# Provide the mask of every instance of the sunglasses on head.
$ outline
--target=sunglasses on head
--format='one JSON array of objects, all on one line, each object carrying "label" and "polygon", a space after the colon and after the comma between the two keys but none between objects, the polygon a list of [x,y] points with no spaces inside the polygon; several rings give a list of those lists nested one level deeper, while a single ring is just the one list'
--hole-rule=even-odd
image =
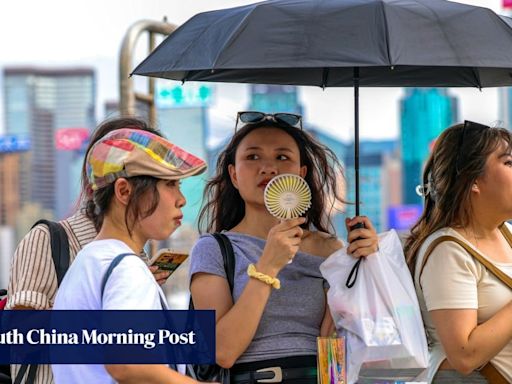
[{"label": "sunglasses on head", "polygon": [[267,120],[273,121],[280,124],[293,127],[299,127],[302,131],[302,116],[300,115],[289,113],[276,113],[270,114],[262,112],[254,111],[244,111],[242,112],[238,112],[236,121],[235,130],[236,131],[238,127],[238,123],[241,122],[245,124],[255,124]]},{"label": "sunglasses on head", "polygon": [[469,137],[476,134],[479,134],[491,127],[481,124],[466,120],[464,123],[461,134],[459,140],[459,144],[457,149],[457,153],[455,166],[457,175],[459,175],[461,171],[464,166],[465,158],[465,152],[463,149],[467,142],[471,142],[470,141]]}]

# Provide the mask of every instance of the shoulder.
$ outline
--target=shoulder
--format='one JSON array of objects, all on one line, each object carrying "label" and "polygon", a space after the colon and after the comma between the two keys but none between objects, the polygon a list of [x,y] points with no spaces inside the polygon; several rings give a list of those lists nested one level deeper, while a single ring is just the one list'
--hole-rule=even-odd
[{"label": "shoulder", "polygon": [[[466,256],[471,257],[461,244],[458,243],[457,240],[466,244],[471,247],[471,245],[461,236],[454,230],[450,228],[443,228],[436,231],[426,238],[419,250],[418,255],[421,256],[417,259],[424,259],[426,255],[430,258],[435,258],[441,255],[445,258],[452,257],[461,257],[465,258]],[[456,240],[450,240],[450,238],[455,238]],[[450,237],[443,240],[444,237]]]},{"label": "shoulder", "polygon": [[189,273],[190,276],[200,272],[213,274],[221,276],[225,276],[225,270],[224,263],[221,251],[216,239],[211,235],[202,235],[194,245],[191,251]]},{"label": "shoulder", "polygon": [[417,273],[421,273],[421,278],[429,274],[434,278],[443,274],[448,273],[453,274],[464,271],[473,275],[479,275],[478,266],[473,258],[464,248],[464,247],[455,241],[448,240],[437,243],[433,249],[432,247],[434,243],[443,236],[452,236],[470,246],[461,236],[457,235],[455,231],[448,229],[442,229],[428,237],[418,253],[418,258],[416,268]]},{"label": "shoulder", "polygon": [[191,265],[202,264],[218,263],[219,260],[222,260],[222,255],[220,247],[217,241],[213,235],[209,234],[204,234],[199,238],[193,246],[190,252]]},{"label": "shoulder", "polygon": [[340,249],[344,246],[343,242],[335,236],[331,234],[323,232],[317,231],[304,231],[304,235],[303,240],[301,245],[301,249],[303,252],[322,257],[327,257],[333,253]]},{"label": "shoulder", "polygon": [[219,251],[220,253],[220,249],[217,241],[212,234],[204,234],[196,241],[191,250],[191,254],[203,253],[205,252],[209,253]]},{"label": "shoulder", "polygon": [[44,253],[49,255],[50,249],[50,234],[49,229],[46,225],[42,224],[38,224],[29,231],[22,239],[18,244],[15,252],[15,256],[20,255],[40,255]]},{"label": "shoulder", "polygon": [[68,234],[72,233],[80,240],[85,239],[91,241],[96,236],[97,232],[95,228],[94,224],[92,220],[88,218],[84,212],[80,210],[76,212],[71,216],[59,222],[64,228]]}]

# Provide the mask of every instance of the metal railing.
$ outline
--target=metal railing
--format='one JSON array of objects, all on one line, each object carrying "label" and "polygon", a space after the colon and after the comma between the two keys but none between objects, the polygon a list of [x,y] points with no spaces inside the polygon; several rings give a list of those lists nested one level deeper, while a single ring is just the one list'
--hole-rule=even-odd
[{"label": "metal railing", "polygon": [[157,115],[155,101],[155,78],[148,77],[148,93],[142,93],[136,92],[134,88],[134,79],[129,76],[132,69],[135,47],[140,36],[144,32],[148,32],[149,35],[148,54],[152,52],[156,46],[156,38],[158,34],[163,35],[169,35],[178,27],[170,23],[164,18],[162,22],[147,20],[142,20],[135,23],[130,27],[125,35],[121,46],[119,66],[120,103],[119,107],[122,116],[137,115],[137,102],[144,102],[148,107],[148,122],[151,126],[155,126]]}]

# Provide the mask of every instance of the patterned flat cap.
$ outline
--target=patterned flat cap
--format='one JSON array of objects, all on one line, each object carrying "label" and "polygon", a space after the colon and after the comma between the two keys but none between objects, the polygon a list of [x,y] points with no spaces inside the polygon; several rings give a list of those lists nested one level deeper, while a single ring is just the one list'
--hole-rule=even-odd
[{"label": "patterned flat cap", "polygon": [[106,186],[121,177],[146,176],[152,176],[159,179],[170,180],[176,180],[199,174],[206,170],[206,165],[204,161],[159,136],[143,130],[123,128],[111,132],[101,139],[92,147],[87,156],[87,176],[93,190],[97,190]]}]

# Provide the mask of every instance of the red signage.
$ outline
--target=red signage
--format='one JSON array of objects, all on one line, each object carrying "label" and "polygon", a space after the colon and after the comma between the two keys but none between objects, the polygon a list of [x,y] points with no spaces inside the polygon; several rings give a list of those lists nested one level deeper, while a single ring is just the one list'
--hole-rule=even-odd
[{"label": "red signage", "polygon": [[503,8],[512,8],[512,0],[503,0],[502,3]]},{"label": "red signage", "polygon": [[89,130],[86,128],[64,128],[56,131],[55,140],[55,146],[57,150],[70,151],[75,150],[79,150],[82,146],[89,136]]}]

